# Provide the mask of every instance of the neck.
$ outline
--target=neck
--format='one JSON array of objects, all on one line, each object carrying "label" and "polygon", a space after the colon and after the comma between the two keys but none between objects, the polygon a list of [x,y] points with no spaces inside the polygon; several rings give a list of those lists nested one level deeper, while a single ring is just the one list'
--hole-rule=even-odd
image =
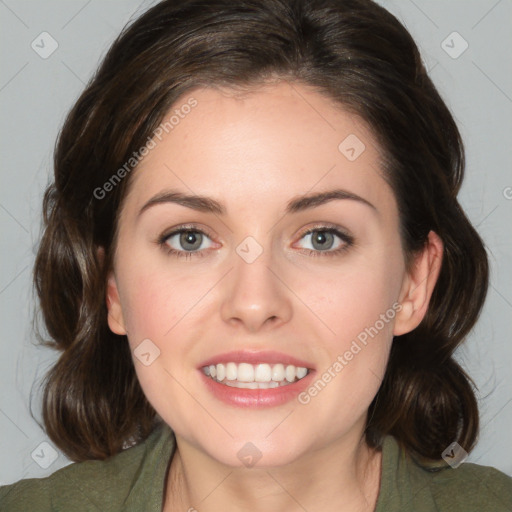
[{"label": "neck", "polygon": [[250,510],[256,512],[272,510],[287,512],[303,511],[372,512],[375,508],[379,491],[381,467],[381,452],[370,449],[364,440],[340,439],[321,449],[304,455],[286,466],[242,468],[223,465],[177,435],[177,446],[168,475],[164,512],[188,511],[211,512],[221,510],[233,512]]}]

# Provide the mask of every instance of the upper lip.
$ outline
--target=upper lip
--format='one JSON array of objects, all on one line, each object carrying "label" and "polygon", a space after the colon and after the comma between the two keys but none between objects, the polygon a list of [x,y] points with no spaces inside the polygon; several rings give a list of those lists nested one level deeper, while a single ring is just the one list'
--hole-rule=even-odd
[{"label": "upper lip", "polygon": [[263,363],[274,364],[281,363],[287,365],[292,365],[298,367],[304,367],[309,369],[313,369],[312,364],[287,354],[275,351],[265,350],[238,350],[215,355],[202,362],[198,367],[201,368],[207,366],[230,362],[239,363],[245,362],[251,364],[259,364]]}]

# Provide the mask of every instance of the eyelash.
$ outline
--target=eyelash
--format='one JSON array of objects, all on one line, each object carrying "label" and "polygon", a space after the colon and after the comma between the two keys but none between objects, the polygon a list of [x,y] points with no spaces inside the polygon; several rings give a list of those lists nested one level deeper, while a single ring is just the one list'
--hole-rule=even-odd
[{"label": "eyelash", "polygon": [[[354,245],[354,238],[336,227],[332,225],[323,224],[309,229],[300,236],[301,239],[310,234],[316,232],[329,233],[335,235],[345,242],[343,246],[334,250],[321,251],[309,249],[301,249],[309,255],[316,257],[334,257],[345,252]],[[178,251],[169,246],[167,242],[172,236],[186,232],[199,233],[206,236],[211,239],[209,234],[193,225],[184,225],[172,230],[171,232],[165,232],[158,238],[157,242],[167,254],[177,258],[184,258],[189,259],[193,257],[205,257],[205,250],[197,251]]]}]

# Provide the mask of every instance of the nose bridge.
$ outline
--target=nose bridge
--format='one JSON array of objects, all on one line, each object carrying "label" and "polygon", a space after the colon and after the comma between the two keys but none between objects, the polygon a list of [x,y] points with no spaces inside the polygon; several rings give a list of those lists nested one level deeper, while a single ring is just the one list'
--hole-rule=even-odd
[{"label": "nose bridge", "polygon": [[229,285],[223,300],[221,312],[224,321],[231,323],[240,323],[245,325],[247,329],[253,332],[258,330],[266,323],[280,323],[288,321],[291,316],[291,299],[287,289],[278,277],[280,270],[277,259],[272,253],[270,236],[262,244],[252,236],[248,236],[237,246],[233,255],[233,270],[229,276]]}]

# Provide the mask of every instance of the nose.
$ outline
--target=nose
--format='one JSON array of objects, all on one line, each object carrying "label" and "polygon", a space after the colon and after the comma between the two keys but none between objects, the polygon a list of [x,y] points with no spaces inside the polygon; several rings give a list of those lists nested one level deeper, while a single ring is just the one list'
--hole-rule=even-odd
[{"label": "nose", "polygon": [[233,253],[234,267],[227,277],[227,281],[221,306],[221,316],[223,321],[239,328],[243,327],[248,331],[254,333],[266,328],[277,327],[289,321],[292,316],[292,306],[291,299],[293,294],[287,286],[285,277],[283,273],[283,266],[279,267],[273,259],[269,251],[265,250],[254,261],[246,260],[237,253]]}]

